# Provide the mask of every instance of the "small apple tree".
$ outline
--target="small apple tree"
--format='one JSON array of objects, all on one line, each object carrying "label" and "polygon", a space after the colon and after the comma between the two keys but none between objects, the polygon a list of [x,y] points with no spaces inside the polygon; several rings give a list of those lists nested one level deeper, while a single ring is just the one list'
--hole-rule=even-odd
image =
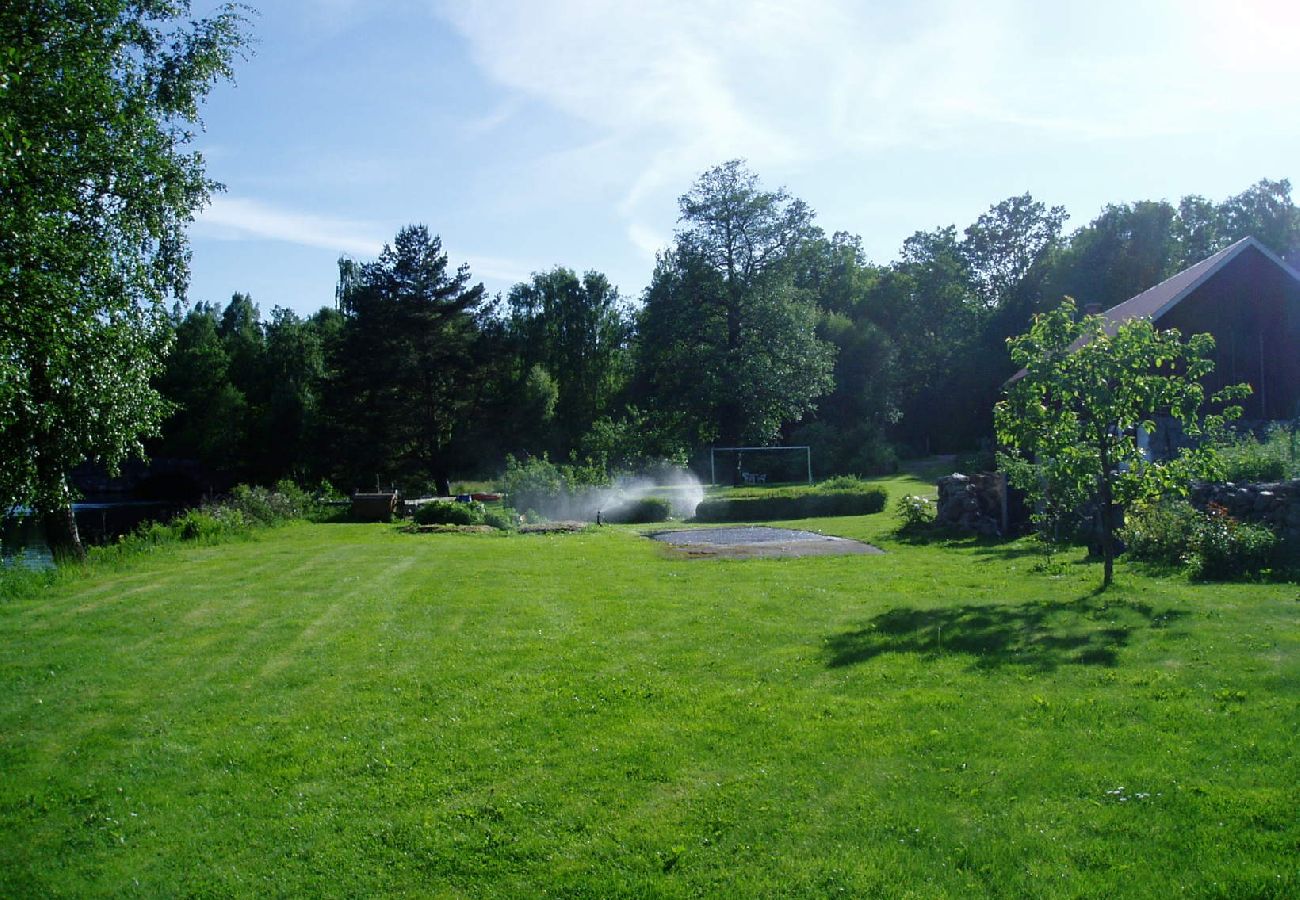
[{"label": "small apple tree", "polygon": [[[1007,340],[1011,357],[1025,372],[1007,387],[1005,398],[994,409],[1000,464],[1012,484],[1025,491],[1037,509],[1035,516],[1040,527],[1060,514],[1095,504],[1099,513],[1100,539],[1104,565],[1103,589],[1112,583],[1117,510],[1135,501],[1185,493],[1191,480],[1214,473],[1217,465],[1216,439],[1227,421],[1240,415],[1240,407],[1223,405],[1250,394],[1249,384],[1233,385],[1207,399],[1219,412],[1205,414],[1206,396],[1200,380],[1213,370],[1214,337],[1198,333],[1184,341],[1177,330],[1157,331],[1149,320],[1136,319],[1120,324],[1113,335],[1106,332],[1104,316],[1092,315],[1077,319],[1074,301],[1068,297],[1056,310],[1037,315],[1027,333]],[[1137,444],[1138,429],[1154,432],[1157,415],[1177,419],[1188,436],[1201,439],[1169,460],[1149,460]]]}]

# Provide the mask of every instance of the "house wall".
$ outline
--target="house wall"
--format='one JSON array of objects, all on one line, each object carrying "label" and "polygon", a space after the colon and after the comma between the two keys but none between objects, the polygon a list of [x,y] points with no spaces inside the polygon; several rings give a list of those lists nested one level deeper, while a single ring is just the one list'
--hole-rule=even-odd
[{"label": "house wall", "polygon": [[1216,338],[1215,371],[1205,381],[1210,393],[1230,384],[1250,383],[1254,392],[1242,405],[1246,419],[1274,420],[1300,418],[1300,284],[1253,246],[1239,255],[1155,323],[1161,328],[1177,327],[1185,336],[1208,331]]}]

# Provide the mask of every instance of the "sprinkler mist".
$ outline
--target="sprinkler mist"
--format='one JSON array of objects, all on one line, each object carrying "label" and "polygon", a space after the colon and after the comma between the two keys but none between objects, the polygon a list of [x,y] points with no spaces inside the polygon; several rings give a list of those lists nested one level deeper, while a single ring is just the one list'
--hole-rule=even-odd
[{"label": "sprinkler mist", "polygon": [[588,489],[578,494],[558,497],[537,511],[548,518],[587,521],[616,521],[620,512],[647,497],[659,497],[669,501],[672,518],[688,518],[693,515],[696,507],[705,497],[702,482],[692,473],[683,469],[659,469],[653,474],[622,476],[609,487]]}]

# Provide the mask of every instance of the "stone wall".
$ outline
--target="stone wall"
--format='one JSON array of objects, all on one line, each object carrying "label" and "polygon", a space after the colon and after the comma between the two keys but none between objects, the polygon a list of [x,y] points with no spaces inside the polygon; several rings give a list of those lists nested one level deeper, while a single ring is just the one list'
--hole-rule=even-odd
[{"label": "stone wall", "polygon": [[1204,510],[1211,502],[1223,507],[1230,516],[1239,520],[1268,526],[1289,542],[1300,541],[1300,479],[1285,482],[1250,484],[1198,484],[1193,487],[1189,499],[1194,507]]},{"label": "stone wall", "polygon": [[939,479],[936,518],[937,525],[989,536],[1004,534],[1006,515],[1006,481],[1001,473],[985,473],[970,475],[955,473]]}]

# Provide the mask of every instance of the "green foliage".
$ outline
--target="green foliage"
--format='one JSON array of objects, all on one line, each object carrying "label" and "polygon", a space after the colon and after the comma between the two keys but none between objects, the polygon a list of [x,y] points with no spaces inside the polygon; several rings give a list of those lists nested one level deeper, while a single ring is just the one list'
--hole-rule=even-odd
[{"label": "green foliage", "polygon": [[236,511],[248,524],[269,525],[294,519],[305,518],[314,511],[314,505],[309,495],[290,481],[281,481],[273,490],[258,486],[239,485],[218,505]]},{"label": "green foliage", "polygon": [[1234,580],[1258,574],[1273,564],[1279,548],[1279,541],[1276,535],[1266,527],[1238,521],[1227,514],[1224,509],[1212,506],[1201,516],[1195,536],[1194,553],[1190,560],[1192,577],[1206,580]]},{"label": "green foliage", "polygon": [[[163,301],[184,295],[188,274],[187,227],[215,186],[204,175],[202,157],[188,148],[197,129],[199,103],[214,84],[231,76],[232,61],[245,43],[242,7],[222,3],[209,18],[186,23],[189,2],[148,3],[12,0],[0,6],[0,301],[0,506],[27,505],[46,515],[68,510],[71,499],[65,472],[89,457],[112,469],[141,448],[140,439],[155,432],[167,408],[150,383],[160,370],[169,335]],[[65,533],[49,535],[63,549],[81,552],[70,514],[65,514]]]},{"label": "green foliage", "polygon": [[508,299],[510,314],[507,323],[512,349],[522,370],[541,367],[553,378],[552,408],[558,440],[553,448],[563,454],[573,450],[598,418],[609,413],[613,399],[626,380],[626,352],[633,325],[630,308],[604,275],[590,270],[581,277],[568,268],[557,267],[511,289]]},{"label": "green foliage", "polygon": [[794,263],[806,243],[816,236],[811,209],[782,190],[764,191],[740,160],[732,160],[705,172],[679,201],[683,225],[672,248],[659,256],[639,322],[640,350],[638,380],[653,389],[654,405],[665,421],[676,422],[682,443],[697,446],[714,441],[728,445],[768,442],[784,423],[799,420],[832,385],[833,348],[816,336],[817,311],[809,296],[795,285]]},{"label": "green foliage", "polygon": [[514,530],[518,524],[518,514],[510,507],[484,507],[482,514],[482,523],[498,530],[505,531]]},{"label": "green foliage", "polygon": [[182,541],[213,542],[230,537],[240,532],[244,526],[235,517],[222,514],[213,510],[191,509],[181,514],[166,525],[149,529],[147,540],[153,543],[164,543],[171,537]]},{"label": "green foliage", "polygon": [[467,503],[444,501],[435,501],[419,505],[413,517],[416,524],[423,525],[443,525],[466,526],[486,525],[499,530],[506,531],[513,530],[517,525],[517,516],[512,509],[496,506],[490,507],[478,502]]},{"label": "green foliage", "polygon": [[319,514],[320,508],[315,498],[288,480],[279,482],[273,490],[260,486],[238,485],[225,497],[197,508],[188,509],[166,522],[148,521],[110,547],[99,548],[96,552],[124,556],[179,542],[216,543],[248,536],[257,530],[302,520]]},{"label": "green foliage", "polygon": [[[1154,432],[1156,415],[1169,414],[1194,438],[1214,438],[1222,433],[1225,420],[1241,414],[1235,406],[1214,415],[1202,415],[1205,393],[1199,381],[1213,370],[1213,338],[1205,333],[1184,341],[1176,330],[1157,332],[1148,320],[1138,319],[1121,324],[1113,335],[1107,334],[1102,316],[1088,316],[1076,321],[1074,301],[1067,299],[1056,311],[1036,316],[1028,333],[1008,340],[1013,362],[1026,368],[1024,376],[1012,384],[994,412],[1000,442],[1009,450],[998,459],[1011,481],[1037,503],[1040,527],[1092,502],[1101,510],[1104,585],[1111,584],[1113,568],[1115,507],[1185,492],[1192,479],[1215,471],[1214,442],[1206,440],[1169,461],[1148,461],[1136,442],[1139,429]],[[1210,401],[1219,404],[1250,393],[1247,384],[1223,390]]]},{"label": "green foliage", "polygon": [[376,477],[399,483],[447,482],[449,478],[449,445],[463,424],[484,373],[474,360],[479,335],[474,314],[483,299],[483,285],[472,285],[468,267],[451,269],[440,239],[421,225],[403,227],[375,261],[351,269],[348,281],[339,288],[343,321],[336,375],[333,380],[331,416],[336,445],[338,475],[347,484],[368,484]]},{"label": "green foliage", "polygon": [[910,494],[906,494],[899,498],[895,506],[895,513],[900,521],[902,530],[914,532],[921,531],[934,524],[937,512],[935,501],[928,497]]},{"label": "green foliage", "polygon": [[167,457],[199,459],[214,467],[226,468],[239,459],[247,440],[247,397],[230,381],[228,356],[218,333],[219,308],[205,303],[198,303],[174,325],[174,340],[156,384],[160,393],[172,406],[172,413],[163,424],[161,437],[151,446],[154,454]]},{"label": "green foliage", "polygon": [[878,425],[858,423],[840,424],[820,419],[790,429],[788,443],[795,446],[809,446],[813,473],[853,473],[866,476],[877,476],[898,471],[898,456],[894,447],[886,437],[884,428]]},{"label": "green foliage", "polygon": [[483,504],[446,501],[435,501],[419,506],[414,515],[414,521],[421,525],[438,524],[465,526],[483,524]]},{"label": "green foliage", "polygon": [[1191,559],[1191,576],[1208,581],[1227,581],[1258,574],[1272,565],[1278,552],[1278,536],[1263,526],[1239,521],[1224,513],[1211,511],[1206,514],[1196,537],[1196,552]]},{"label": "green foliage", "polygon": [[1221,468],[1218,474],[1220,480],[1241,483],[1253,483],[1279,481],[1292,477],[1296,471],[1295,454],[1295,436],[1290,428],[1276,428],[1270,430],[1262,441],[1251,434],[1246,434],[1224,447],[1219,453]]},{"label": "green foliage", "polygon": [[1280,539],[1267,527],[1235,520],[1221,507],[1211,505],[1206,511],[1198,511],[1184,501],[1173,500],[1136,506],[1130,513],[1120,535],[1126,545],[1126,553],[1136,560],[1169,567],[1186,567],[1193,578],[1205,580],[1236,580],[1256,575],[1275,564],[1280,547]]},{"label": "green foliage", "polygon": [[581,455],[594,459],[604,459],[611,471],[643,474],[665,466],[685,469],[688,459],[687,448],[678,435],[675,427],[661,418],[634,405],[628,405],[618,418],[607,416],[597,419],[579,443]]},{"label": "green foliage", "polygon": [[1125,553],[1133,559],[1162,566],[1176,567],[1186,564],[1195,546],[1201,515],[1186,500],[1174,499],[1150,503],[1136,504],[1126,514],[1125,526],[1118,533],[1126,548]]},{"label": "green foliage", "polygon": [[956,455],[953,465],[954,471],[966,474],[973,474],[997,471],[997,460],[995,450],[979,450]]},{"label": "green foliage", "polygon": [[850,516],[874,514],[884,510],[888,495],[884,488],[862,482],[849,476],[844,476],[811,488],[790,487],[731,491],[722,497],[704,499],[696,508],[695,518],[700,521],[762,521],[807,518],[823,516]]},{"label": "green foliage", "polygon": [[521,462],[512,455],[507,457],[507,466],[502,481],[502,488],[513,507],[529,510],[545,504],[562,495],[566,489],[566,482],[560,468],[554,464],[545,456],[529,458]]},{"label": "green foliage", "polygon": [[[0,734],[4,734],[0,805],[0,893],[7,897],[183,895],[360,896],[428,895],[432,878],[468,896],[892,897],[907,891],[933,897],[1157,897],[1285,897],[1298,895],[1294,684],[1300,655],[1294,584],[1196,585],[1128,570],[1118,590],[1096,598],[1080,551],[1064,550],[1059,573],[1036,575],[1033,542],[896,542],[892,514],[808,523],[812,528],[884,546],[886,555],[711,563],[673,557],[622,527],[526,541],[465,534],[416,541],[379,525],[292,526],[219,549],[179,545],[111,568],[65,571],[34,595],[0,600]],[[890,478],[892,495],[925,491],[922,481]]]},{"label": "green foliage", "polygon": [[553,509],[581,495],[587,488],[609,486],[610,480],[603,466],[591,462],[565,465],[552,463],[545,455],[520,461],[512,455],[507,457],[507,466],[501,481],[503,489],[512,507],[531,511]]},{"label": "green foliage", "polygon": [[647,496],[620,505],[604,514],[605,520],[611,523],[643,524],[665,522],[670,518],[672,506],[667,498]]}]

